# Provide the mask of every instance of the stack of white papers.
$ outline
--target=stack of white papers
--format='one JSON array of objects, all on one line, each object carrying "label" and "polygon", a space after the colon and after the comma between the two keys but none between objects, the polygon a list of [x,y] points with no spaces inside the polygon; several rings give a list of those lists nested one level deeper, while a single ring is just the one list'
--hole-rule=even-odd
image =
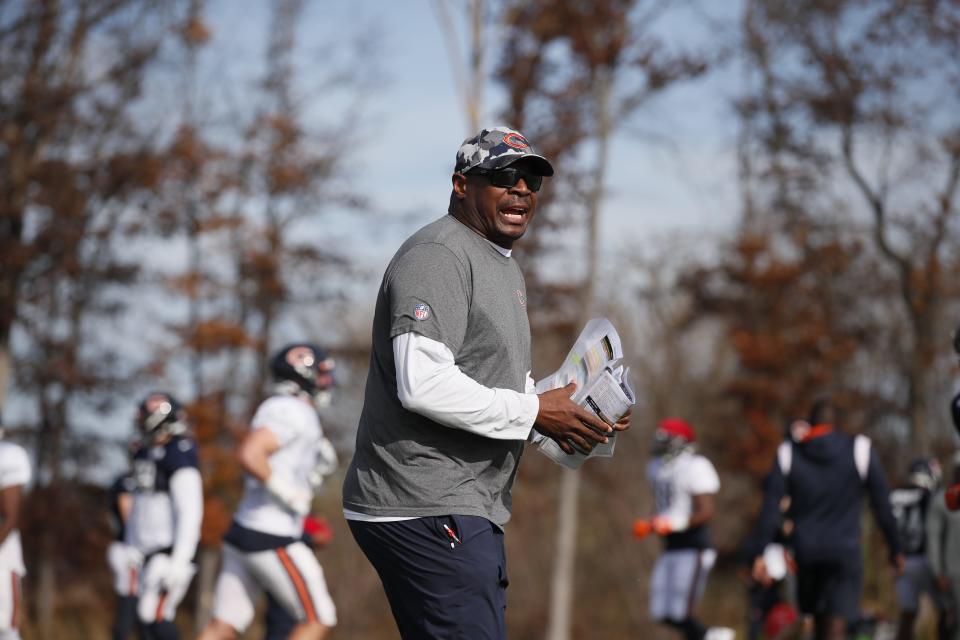
[{"label": "stack of white papers", "polygon": [[[570,382],[577,382],[577,388],[571,399],[583,407],[592,411],[611,426],[622,418],[635,403],[635,394],[629,384],[629,368],[622,365],[623,352],[619,336],[611,323],[605,318],[597,318],[588,322],[568,354],[561,368],[535,384],[538,393],[565,386]],[[555,441],[535,431],[532,440],[538,447],[539,451],[557,463],[572,469],[577,469],[588,459],[596,457],[609,457],[613,455],[616,442],[616,431],[608,435],[608,443],[598,444],[588,453],[578,451],[572,454],[565,453]]]}]

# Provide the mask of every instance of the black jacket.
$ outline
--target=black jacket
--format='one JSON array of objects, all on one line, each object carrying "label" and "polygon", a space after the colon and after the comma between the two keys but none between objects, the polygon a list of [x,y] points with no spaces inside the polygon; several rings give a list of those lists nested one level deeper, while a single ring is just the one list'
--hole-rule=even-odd
[{"label": "black jacket", "polygon": [[766,544],[773,540],[781,519],[779,505],[783,496],[789,495],[791,499],[788,516],[794,523],[792,545],[798,563],[842,560],[855,553],[858,558],[861,534],[860,519],[864,489],[869,497],[874,515],[886,539],[891,557],[900,552],[895,521],[890,504],[888,486],[877,456],[871,446],[868,470],[865,478],[861,479],[854,460],[854,439],[836,430],[793,446],[792,461],[789,474],[785,476],[776,460],[764,483],[764,501],[752,547],[752,556],[759,555]]}]

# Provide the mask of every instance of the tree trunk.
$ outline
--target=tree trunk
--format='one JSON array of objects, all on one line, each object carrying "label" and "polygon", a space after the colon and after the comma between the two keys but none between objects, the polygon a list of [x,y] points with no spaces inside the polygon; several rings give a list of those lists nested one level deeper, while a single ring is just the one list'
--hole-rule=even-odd
[{"label": "tree trunk", "polygon": [[467,94],[467,107],[469,124],[471,135],[479,130],[482,110],[484,75],[483,46],[483,26],[484,0],[472,0],[470,4],[471,16],[471,23],[470,84]]},{"label": "tree trunk", "polygon": [[928,387],[925,367],[919,355],[913,355],[914,361],[909,369],[908,388],[907,415],[910,427],[910,444],[913,449],[913,456],[929,455],[932,453],[928,427],[929,423],[929,415],[927,399]]},{"label": "tree trunk", "polygon": [[451,68],[452,77],[463,104],[468,127],[468,135],[473,135],[479,130],[482,113],[483,92],[485,81],[483,28],[486,0],[469,0],[469,12],[468,23],[470,35],[468,59],[463,58],[457,26],[451,16],[446,0],[434,0],[433,7],[444,39]]},{"label": "tree trunk", "polygon": [[558,504],[558,521],[556,551],[554,561],[554,571],[551,587],[549,617],[546,638],[550,640],[568,640],[571,636],[573,588],[575,581],[575,568],[578,502],[580,479],[579,470],[563,469],[561,480]]},{"label": "tree trunk", "polygon": [[[561,483],[558,511],[557,550],[551,587],[551,594],[547,640],[568,640],[571,636],[576,550],[578,501],[580,484],[579,471],[565,470]],[[588,209],[586,249],[587,265],[585,280],[582,290],[581,316],[578,328],[589,320],[595,306],[599,248],[599,226],[611,127],[610,104],[611,72],[607,69],[600,69],[596,80],[597,154]]]},{"label": "tree trunk", "polygon": [[215,549],[201,545],[198,556],[198,569],[196,581],[196,605],[195,629],[198,634],[211,619],[214,591],[217,575],[219,555]]},{"label": "tree trunk", "polygon": [[55,561],[55,554],[51,552],[52,546],[52,532],[42,534],[40,548],[46,551],[39,556],[38,565],[35,569],[36,583],[35,595],[39,637],[44,638],[53,638],[53,628],[52,624],[56,618],[56,597],[57,593]]}]

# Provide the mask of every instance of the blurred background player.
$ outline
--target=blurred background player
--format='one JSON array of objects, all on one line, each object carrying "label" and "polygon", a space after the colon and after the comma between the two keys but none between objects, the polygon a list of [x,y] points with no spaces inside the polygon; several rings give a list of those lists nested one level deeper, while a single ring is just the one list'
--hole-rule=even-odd
[{"label": "blurred background player", "polygon": [[677,630],[688,640],[726,640],[734,637],[733,630],[720,627],[708,629],[695,618],[695,608],[703,592],[708,575],[717,556],[712,547],[707,526],[715,511],[714,496],[720,489],[719,477],[711,462],[695,451],[695,435],[691,426],[680,418],[665,418],[656,428],[647,476],[654,493],[654,516],[649,520],[637,520],[634,524],[634,535],[641,539],[651,532],[664,537],[664,550],[658,558],[651,576],[649,609],[652,618]]},{"label": "blurred background player", "polygon": [[907,483],[891,492],[890,498],[897,525],[901,549],[905,556],[904,572],[896,578],[896,593],[900,614],[897,640],[909,640],[914,637],[914,627],[922,594],[927,594],[932,600],[942,624],[945,609],[940,591],[936,588],[932,569],[926,553],[926,536],[925,525],[932,497],[940,487],[942,475],[939,463],[935,458],[925,457],[913,461],[909,467]]},{"label": "blurred background player", "polygon": [[20,640],[19,625],[22,607],[21,596],[21,582],[26,573],[23,557],[20,536],[18,529],[23,493],[31,477],[31,470],[28,456],[22,447],[3,438],[3,428],[0,424],[0,518],[0,601],[0,640]]},{"label": "blurred background player", "polygon": [[221,569],[216,585],[212,620],[198,637],[203,640],[231,640],[244,632],[253,620],[257,601],[265,592],[299,622],[289,635],[292,640],[319,640],[336,624],[336,611],[328,592],[322,569],[312,551],[301,541],[303,522],[322,477],[336,469],[336,457],[332,445],[323,435],[316,409],[328,403],[333,382],[334,363],[319,346],[307,343],[288,345],[273,357],[271,367],[276,383],[274,394],[259,406],[251,422],[251,429],[239,447],[238,459],[246,474],[244,493],[230,528],[224,538]]},{"label": "blurred background player", "polygon": [[[142,628],[137,619],[137,592],[140,572],[142,568],[142,556],[136,549],[125,542],[126,532],[126,523],[129,518],[132,507],[135,482],[132,471],[126,471],[118,476],[110,486],[108,493],[110,524],[114,534],[114,539],[108,547],[107,559],[114,576],[114,586],[117,597],[117,601],[114,624],[111,631],[113,640],[127,640],[132,630],[136,628],[138,632],[137,637],[142,640],[145,636]],[[131,444],[131,454],[135,453],[137,445]]]},{"label": "blurred background player", "polygon": [[[960,509],[960,477],[953,477],[954,484],[945,491],[944,496],[945,503],[948,509],[955,511]],[[951,401],[951,412],[953,423],[959,436],[960,434],[960,390],[953,397]],[[954,340],[953,344],[956,355],[960,359],[960,327],[958,327],[954,335]]]},{"label": "blurred background player", "polygon": [[[928,510],[925,529],[927,557],[934,575],[935,585],[939,591],[943,607],[938,636],[942,640],[960,640],[960,511],[948,510],[944,498],[945,492],[942,488],[932,499]],[[960,486],[960,449],[953,454],[950,480]]]},{"label": "blurred background player", "polygon": [[137,420],[142,438],[140,447],[134,455],[134,486],[132,506],[126,529],[126,542],[137,550],[144,559],[139,585],[138,619],[145,625],[147,638],[154,640],[174,640],[179,638],[174,622],[177,607],[186,593],[195,571],[193,560],[199,542],[203,508],[202,482],[198,466],[197,445],[189,433],[185,413],[180,404],[167,392],[155,392],[147,395],[140,405]]},{"label": "blurred background player", "polygon": [[772,470],[765,480],[764,500],[752,546],[752,573],[755,580],[764,581],[769,579],[762,551],[774,538],[781,521],[780,504],[785,495],[790,497],[790,517],[794,524],[792,544],[797,565],[797,599],[801,613],[813,617],[815,638],[840,640],[845,637],[847,626],[858,621],[862,574],[860,540],[863,489],[867,488],[873,512],[888,545],[891,562],[901,572],[903,563],[886,480],[869,440],[863,436],[852,438],[835,429],[835,409],[830,399],[820,399],[811,408],[809,422],[796,421],[791,426],[791,440],[780,444]]}]

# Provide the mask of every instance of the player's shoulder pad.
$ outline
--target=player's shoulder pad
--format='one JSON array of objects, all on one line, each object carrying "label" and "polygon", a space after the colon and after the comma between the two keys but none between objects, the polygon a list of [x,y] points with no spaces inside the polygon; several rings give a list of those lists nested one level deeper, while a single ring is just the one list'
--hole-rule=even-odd
[{"label": "player's shoulder pad", "polygon": [[26,467],[28,470],[30,466],[29,457],[24,447],[15,443],[7,441],[3,441],[0,450],[0,460],[4,465],[14,467]]},{"label": "player's shoulder pad", "polygon": [[701,453],[697,452],[690,459],[688,464],[696,470],[710,469],[715,471],[715,466],[710,459]]},{"label": "player's shoulder pad", "polygon": [[31,480],[31,466],[29,456],[23,447],[13,442],[3,441],[0,445],[0,486],[5,487],[20,485],[26,485]]},{"label": "player's shoulder pad", "polygon": [[199,468],[198,446],[191,436],[176,435],[168,442],[164,446],[165,452],[164,457],[157,463],[163,465],[171,474],[178,469],[186,467]]},{"label": "player's shoulder pad", "polygon": [[687,473],[691,474],[693,480],[700,482],[706,482],[708,483],[719,482],[719,475],[715,466],[709,458],[697,452],[692,458]]},{"label": "player's shoulder pad", "polygon": [[277,395],[266,399],[258,408],[252,420],[252,427],[280,428],[286,425],[297,425],[305,421],[319,421],[316,410],[299,398],[291,395]]}]

